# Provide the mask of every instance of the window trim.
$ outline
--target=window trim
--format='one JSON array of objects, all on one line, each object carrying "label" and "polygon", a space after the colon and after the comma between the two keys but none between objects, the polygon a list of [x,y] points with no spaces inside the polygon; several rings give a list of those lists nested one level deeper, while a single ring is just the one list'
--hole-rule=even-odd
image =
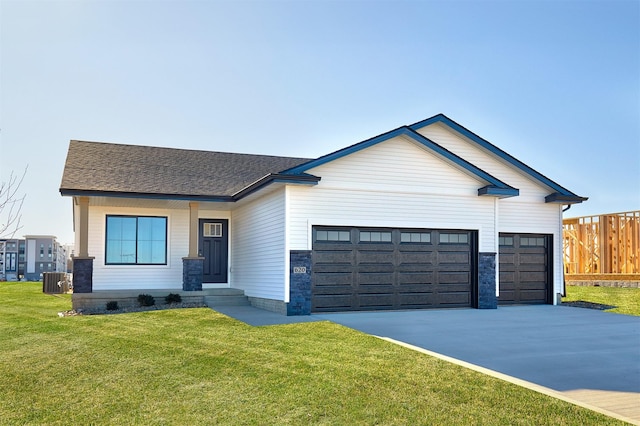
[{"label": "window trim", "polygon": [[[168,216],[144,215],[132,215],[106,214],[105,219],[104,246],[104,266],[164,266],[168,265],[168,255],[169,241],[168,224],[169,220]],[[108,223],[110,217],[123,218],[136,218],[136,231],[135,240],[136,254],[135,252],[136,262],[130,263],[108,262]],[[138,218],[151,218],[164,219],[165,230],[164,247],[164,262],[160,263],[138,263]]]}]

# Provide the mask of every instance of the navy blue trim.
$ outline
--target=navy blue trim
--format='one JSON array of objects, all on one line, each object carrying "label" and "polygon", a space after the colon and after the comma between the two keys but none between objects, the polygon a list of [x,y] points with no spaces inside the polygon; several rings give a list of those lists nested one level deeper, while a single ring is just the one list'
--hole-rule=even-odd
[{"label": "navy blue trim", "polygon": [[557,193],[553,193],[545,197],[545,202],[548,203],[576,204],[588,200],[588,197],[583,197],[572,195],[569,196],[567,195]]},{"label": "navy blue trim", "polygon": [[441,123],[471,140],[492,153],[550,188],[560,194],[568,197],[575,203],[579,203],[588,199],[577,195],[548,178],[520,161],[468,129],[449,118],[442,113],[432,117],[413,124],[409,126],[411,129],[416,130],[435,123]]},{"label": "navy blue trim", "polygon": [[282,171],[283,174],[301,174],[312,168],[319,166],[369,147],[397,136],[399,136],[406,132],[406,127],[400,127],[356,144],[352,145],[329,154],[325,155],[292,168]]},{"label": "navy blue trim", "polygon": [[169,194],[159,193],[150,193],[128,192],[110,191],[88,190],[77,190],[60,188],[60,192],[62,196],[90,196],[101,197],[99,196],[110,197],[137,198],[144,199],[161,199],[174,200],[191,201],[214,202],[231,202],[236,201],[230,196],[216,196],[194,195]]},{"label": "navy blue trim", "polygon": [[319,177],[307,174],[295,175],[290,175],[280,173],[268,175],[256,182],[244,188],[232,196],[216,196],[149,193],[108,191],[86,190],[77,190],[60,188],[60,192],[62,196],[96,196],[147,199],[160,199],[207,202],[235,202],[252,193],[272,183],[281,183],[315,185],[322,179]]},{"label": "navy blue trim", "polygon": [[308,174],[293,175],[282,173],[270,174],[250,185],[233,195],[233,201],[239,200],[254,192],[259,190],[268,185],[275,183],[281,183],[315,185],[322,179],[319,177]]},{"label": "navy blue trim", "polygon": [[478,195],[481,196],[486,195],[497,196],[500,198],[505,198],[510,197],[519,196],[519,189],[513,188],[502,188],[489,185],[478,189]]},{"label": "navy blue trim", "polygon": [[[517,195],[519,191],[465,160],[438,144],[415,131],[407,126],[403,126],[364,141],[302,164],[282,172],[286,174],[299,174],[304,173],[308,170],[314,168],[385,141],[400,136],[406,136],[421,144],[438,155],[467,171],[489,184],[489,186],[504,191],[498,195],[506,196],[513,196]],[[480,189],[478,195],[493,195],[488,193],[484,194],[480,194]]]}]

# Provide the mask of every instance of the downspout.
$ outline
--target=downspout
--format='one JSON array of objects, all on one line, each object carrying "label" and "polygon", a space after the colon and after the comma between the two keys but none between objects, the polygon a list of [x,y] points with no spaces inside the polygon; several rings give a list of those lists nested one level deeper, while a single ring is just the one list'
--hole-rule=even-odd
[{"label": "downspout", "polygon": [[[562,244],[562,256],[563,262],[562,260],[563,273],[562,290],[561,295],[562,297],[566,297],[566,287],[565,272],[564,257],[565,259],[564,250],[564,228],[561,219],[561,234],[563,243]],[[562,210],[562,214],[563,213],[567,211],[571,208],[572,204],[568,204],[567,207]]]}]

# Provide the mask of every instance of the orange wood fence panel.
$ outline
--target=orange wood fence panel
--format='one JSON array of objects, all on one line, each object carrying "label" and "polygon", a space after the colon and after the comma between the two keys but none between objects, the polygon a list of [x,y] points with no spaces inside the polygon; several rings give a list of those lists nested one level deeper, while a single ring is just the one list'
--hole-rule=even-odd
[{"label": "orange wood fence panel", "polygon": [[565,274],[635,274],[640,273],[640,211],[632,211],[630,212],[616,213],[565,219],[563,221],[563,241]]}]

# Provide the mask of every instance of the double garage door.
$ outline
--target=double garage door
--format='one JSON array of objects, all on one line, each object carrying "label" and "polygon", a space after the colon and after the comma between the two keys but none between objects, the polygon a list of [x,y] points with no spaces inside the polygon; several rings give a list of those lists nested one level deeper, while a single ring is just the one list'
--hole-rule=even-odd
[{"label": "double garage door", "polygon": [[476,233],[472,231],[453,230],[333,227],[313,227],[312,282],[312,312],[363,310],[412,309],[454,307],[472,307],[474,298],[475,281],[477,274],[476,245]]}]

